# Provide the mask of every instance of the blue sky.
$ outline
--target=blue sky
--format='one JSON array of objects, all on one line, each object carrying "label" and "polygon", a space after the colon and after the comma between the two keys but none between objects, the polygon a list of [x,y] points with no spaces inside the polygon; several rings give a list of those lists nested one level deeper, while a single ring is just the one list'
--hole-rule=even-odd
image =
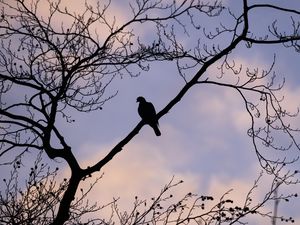
[{"label": "blue sky", "polygon": [[[250,126],[250,118],[246,111],[241,97],[233,90],[210,85],[200,85],[192,88],[184,98],[166,115],[159,121],[162,137],[156,137],[150,127],[144,126],[139,133],[103,170],[105,176],[94,189],[89,197],[94,200],[109,201],[114,197],[121,197],[120,205],[127,208],[137,195],[146,198],[153,197],[174,175],[176,179],[185,181],[180,190],[175,190],[175,194],[182,195],[186,192],[192,191],[201,194],[220,196],[233,187],[231,196],[239,202],[251,188],[261,169],[249,137],[246,132]],[[61,123],[61,129],[65,130],[66,139],[72,146],[74,152],[83,167],[99,160],[115,145],[133,129],[140,119],[137,113],[137,107],[136,98],[141,95],[153,103],[158,111],[164,107],[178,92],[184,85],[183,79],[179,76],[174,62],[159,62],[151,64],[149,72],[142,72],[140,76],[133,78],[126,76],[116,78],[112,84],[106,91],[107,96],[118,91],[117,95],[103,106],[103,110],[90,113],[78,113],[74,111],[70,112],[75,122],[70,124]],[[270,46],[254,46],[249,50],[242,44],[232,52],[232,58],[246,67],[268,69],[276,52],[276,63],[274,69],[280,78],[286,77],[286,84],[280,94],[285,96],[285,106],[291,110],[296,110],[300,105],[299,54],[292,49],[284,48],[280,45]],[[258,27],[257,32],[263,31],[264,25],[273,18],[282,19],[287,19],[272,12],[260,12],[252,16],[251,26]],[[299,199],[294,199],[290,204],[280,203],[279,213],[288,216],[292,216],[299,220],[296,224],[300,224]],[[115,4],[121,2],[113,0],[113,11],[119,21],[126,20],[126,11],[122,9],[123,5]],[[266,190],[269,179],[266,175],[263,179],[263,184],[257,189],[256,198],[261,198]],[[223,3],[238,13],[241,9],[236,0],[227,0]],[[214,80],[219,73],[215,64],[204,76]],[[283,6],[289,8],[300,9],[300,3],[296,1],[285,1]],[[181,37],[187,46],[193,46],[197,34],[192,34],[190,38]],[[138,33],[147,39],[150,31],[144,26]],[[285,188],[284,192],[299,192],[299,187],[290,186]],[[300,121],[297,117],[292,123],[300,128]],[[255,1],[259,2],[270,2],[280,5],[283,1]],[[253,218],[252,224],[259,224],[262,220]],[[290,168],[299,170],[299,161]],[[66,167],[60,176],[66,176],[69,172]],[[215,23],[205,21],[208,29]],[[232,79],[230,74],[223,79]],[[268,205],[266,209],[272,209],[273,205]],[[89,185],[88,179],[82,186]],[[300,155],[295,150],[291,154]],[[231,22],[223,19],[224,24]],[[221,45],[226,44],[219,39]],[[189,76],[194,75],[191,70]],[[73,5],[75,11],[77,6]]]}]

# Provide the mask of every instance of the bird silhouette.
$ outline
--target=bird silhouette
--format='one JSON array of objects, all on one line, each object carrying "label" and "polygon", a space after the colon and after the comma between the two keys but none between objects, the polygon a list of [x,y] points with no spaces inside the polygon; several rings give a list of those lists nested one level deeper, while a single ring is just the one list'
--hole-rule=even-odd
[{"label": "bird silhouette", "polygon": [[136,101],[139,102],[138,111],[139,114],[143,121],[147,124],[152,127],[157,137],[161,135],[161,133],[158,127],[159,125],[156,115],[156,112],[154,107],[152,103],[151,102],[147,102],[144,97],[140,96],[139,96]]}]

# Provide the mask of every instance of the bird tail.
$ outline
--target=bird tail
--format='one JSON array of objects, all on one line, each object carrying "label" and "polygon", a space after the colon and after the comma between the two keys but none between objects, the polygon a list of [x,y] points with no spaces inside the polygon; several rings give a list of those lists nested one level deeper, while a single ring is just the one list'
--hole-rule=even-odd
[{"label": "bird tail", "polygon": [[156,126],[153,126],[153,129],[156,135],[157,136],[161,136],[161,133],[158,127],[158,125],[154,125]]}]

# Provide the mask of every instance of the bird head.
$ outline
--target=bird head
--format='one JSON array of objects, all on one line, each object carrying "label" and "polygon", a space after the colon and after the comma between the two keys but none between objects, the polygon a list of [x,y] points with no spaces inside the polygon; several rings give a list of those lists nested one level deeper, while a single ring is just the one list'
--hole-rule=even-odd
[{"label": "bird head", "polygon": [[145,102],[146,101],[144,97],[140,96],[139,96],[136,101],[137,102]]}]

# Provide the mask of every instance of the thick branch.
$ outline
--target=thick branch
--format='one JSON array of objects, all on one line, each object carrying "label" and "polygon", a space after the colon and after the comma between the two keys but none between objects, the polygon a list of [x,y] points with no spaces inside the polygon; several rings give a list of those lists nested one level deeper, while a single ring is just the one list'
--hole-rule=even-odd
[{"label": "thick branch", "polygon": [[249,11],[252,9],[259,8],[270,8],[282,11],[296,14],[300,15],[300,11],[286,8],[281,7],[269,4],[256,4],[252,5],[248,7]]},{"label": "thick branch", "polygon": [[258,40],[253,38],[245,37],[244,40],[253,44],[281,44],[293,41],[297,41],[300,40],[300,36],[293,36],[289,37],[285,37],[280,39],[268,40],[262,40],[258,39]]}]

